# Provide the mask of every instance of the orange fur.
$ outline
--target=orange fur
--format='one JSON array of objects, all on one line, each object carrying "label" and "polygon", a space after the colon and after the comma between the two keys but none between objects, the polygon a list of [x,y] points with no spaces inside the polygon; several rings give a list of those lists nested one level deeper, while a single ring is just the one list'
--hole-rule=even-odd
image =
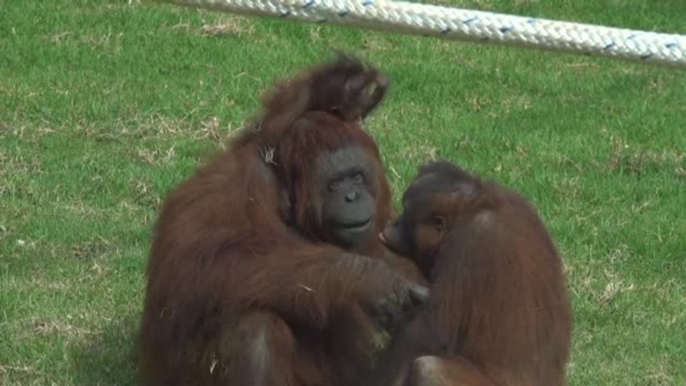
[{"label": "orange fur", "polygon": [[[356,366],[349,358],[371,356],[371,322],[359,309],[361,300],[385,296],[399,283],[407,281],[391,268],[397,262],[376,239],[354,251],[344,251],[322,239],[316,197],[311,193],[313,160],[318,154],[349,144],[364,147],[377,172],[376,191],[377,212],[376,225],[379,231],[392,214],[389,186],[375,142],[358,123],[361,116],[373,108],[367,99],[361,98],[360,107],[349,107],[357,98],[346,86],[346,79],[358,77],[371,80],[376,72],[348,59],[340,59],[302,74],[274,90],[265,100],[263,114],[208,163],[182,184],[171,191],[165,200],[155,228],[147,274],[148,283],[138,345],[141,384],[150,385],[328,385],[339,379],[353,376]],[[329,344],[330,339],[341,334],[355,338],[341,356]],[[304,120],[309,128],[296,125],[297,120]],[[360,112],[341,111],[340,105]]]},{"label": "orange fur", "polygon": [[[394,343],[382,359],[373,385],[387,385],[405,378],[406,385],[551,386],[566,386],[566,366],[569,356],[571,338],[572,314],[566,287],[562,261],[552,239],[533,206],[519,194],[495,183],[474,177],[446,162],[437,162],[424,167],[413,184],[414,194],[406,199],[415,212],[448,218],[447,228],[443,233],[427,231],[419,225],[415,234],[406,236],[413,238],[413,258],[421,267],[427,260],[433,263],[425,272],[430,282],[431,296],[429,304],[396,333]],[[408,367],[421,356],[429,356],[428,362],[413,365],[408,376]],[[421,177],[432,174],[442,178],[438,183]],[[414,213],[410,219],[403,213],[400,222],[423,217]],[[432,371],[420,371],[427,364],[432,364]],[[414,196],[422,200],[421,204],[413,202]],[[465,363],[469,364],[470,370],[464,370]]]}]

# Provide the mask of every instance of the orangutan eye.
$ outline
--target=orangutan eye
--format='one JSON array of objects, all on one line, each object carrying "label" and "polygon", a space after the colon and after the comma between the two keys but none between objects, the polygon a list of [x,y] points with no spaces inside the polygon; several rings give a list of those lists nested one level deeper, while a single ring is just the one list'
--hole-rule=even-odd
[{"label": "orangutan eye", "polygon": [[353,177],[354,182],[359,183],[363,181],[364,179],[364,177],[361,172],[360,174],[358,171]]},{"label": "orangutan eye", "polygon": [[431,220],[432,225],[440,232],[444,231],[446,227],[446,223],[447,223],[445,218],[441,216],[433,216]]},{"label": "orangutan eye", "polygon": [[329,191],[334,191],[338,189],[341,185],[341,181],[339,180],[334,180],[330,182],[329,181],[328,187]]}]

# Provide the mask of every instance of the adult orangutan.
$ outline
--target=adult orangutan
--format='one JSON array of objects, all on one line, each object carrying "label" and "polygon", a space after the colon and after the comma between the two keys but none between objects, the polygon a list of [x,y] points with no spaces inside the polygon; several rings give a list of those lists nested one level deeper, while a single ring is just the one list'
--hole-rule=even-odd
[{"label": "adult orangutan", "polygon": [[373,350],[374,325],[392,325],[405,311],[424,301],[428,294],[412,264],[393,256],[376,237],[392,215],[390,191],[377,145],[360,123],[382,101],[388,82],[386,76],[352,58],[344,56],[306,72],[278,86],[264,99],[262,115],[230,142],[228,147],[167,196],[155,227],[147,275],[148,283],[139,338],[139,375],[144,385],[331,385],[352,378],[368,363]]},{"label": "adult orangutan", "polygon": [[379,386],[397,385],[436,386],[442,385],[497,386],[562,386],[566,384],[566,365],[569,357],[572,319],[561,259],[552,239],[533,206],[518,193],[472,175],[451,163],[440,161],[425,165],[405,193],[403,199],[404,213],[382,231],[380,238],[390,247],[400,253],[412,257],[430,283],[430,300],[404,323],[400,323],[388,351],[382,355],[374,375],[361,384]]}]

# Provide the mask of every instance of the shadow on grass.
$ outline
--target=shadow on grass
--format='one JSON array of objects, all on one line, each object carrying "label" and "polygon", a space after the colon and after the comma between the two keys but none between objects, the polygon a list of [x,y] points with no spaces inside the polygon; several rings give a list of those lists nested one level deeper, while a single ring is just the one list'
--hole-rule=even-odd
[{"label": "shadow on grass", "polygon": [[71,352],[72,363],[69,363],[73,370],[75,384],[84,385],[101,385],[105,386],[114,385],[136,385],[135,368],[134,346],[138,329],[139,315],[133,313],[112,321],[104,326],[102,335],[95,335],[72,347]]}]

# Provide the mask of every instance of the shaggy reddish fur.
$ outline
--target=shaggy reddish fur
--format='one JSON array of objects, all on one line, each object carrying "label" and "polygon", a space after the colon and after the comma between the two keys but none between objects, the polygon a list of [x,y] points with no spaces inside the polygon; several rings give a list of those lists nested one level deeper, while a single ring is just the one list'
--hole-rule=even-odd
[{"label": "shaggy reddish fur", "polygon": [[[148,283],[139,340],[139,362],[141,383],[148,385],[328,385],[354,377],[359,368],[367,365],[373,350],[374,325],[360,306],[361,302],[385,296],[411,279],[422,282],[413,264],[392,254],[375,238],[353,251],[345,251],[328,243],[319,216],[319,200],[310,177],[318,154],[351,145],[365,148],[376,169],[377,232],[393,215],[390,190],[376,143],[359,124],[381,99],[387,83],[386,76],[344,57],[297,76],[279,86],[264,100],[264,114],[229,143],[228,147],[167,196],[155,227],[148,269]],[[378,90],[366,95],[367,83],[378,82]],[[298,120],[307,124],[294,124]]]},{"label": "shaggy reddish fur", "polygon": [[[412,241],[407,250],[430,281],[431,298],[428,304],[394,335],[394,342],[385,354],[369,385],[393,385],[546,386],[566,386],[566,366],[570,351],[572,315],[561,258],[548,231],[532,205],[517,192],[471,175],[447,162],[435,162],[423,167],[405,199],[412,212],[410,219],[404,212],[395,226],[405,222],[400,233]],[[419,223],[436,215],[448,220],[445,230],[436,232],[430,227]]]}]

